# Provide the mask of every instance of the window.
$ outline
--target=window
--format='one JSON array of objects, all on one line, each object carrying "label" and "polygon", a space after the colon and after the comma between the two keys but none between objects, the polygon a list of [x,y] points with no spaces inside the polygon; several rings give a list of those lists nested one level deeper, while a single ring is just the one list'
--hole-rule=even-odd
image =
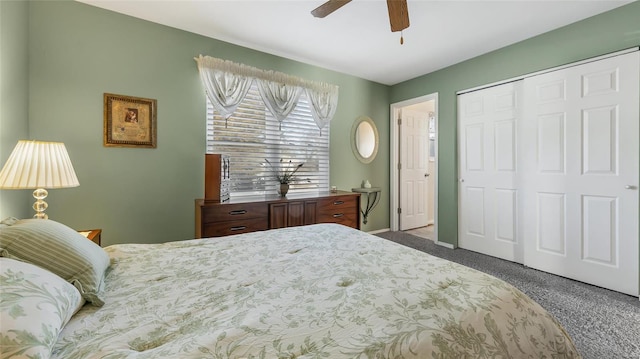
[{"label": "window", "polygon": [[267,194],[276,194],[277,182],[265,162],[265,158],[277,167],[281,159],[285,163],[291,162],[291,167],[304,162],[303,166],[296,174],[297,181],[291,184],[290,193],[325,190],[329,188],[329,124],[320,131],[313,119],[306,93],[302,94],[295,109],[281,124],[274,118],[264,104],[259,94],[257,86],[253,84],[246,97],[227,121],[215,112],[207,97],[207,153],[222,153],[230,156],[231,196]]}]

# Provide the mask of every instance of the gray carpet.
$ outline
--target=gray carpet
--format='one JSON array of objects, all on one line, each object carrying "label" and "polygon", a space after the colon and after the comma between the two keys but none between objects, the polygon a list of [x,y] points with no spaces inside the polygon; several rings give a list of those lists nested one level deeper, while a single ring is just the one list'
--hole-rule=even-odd
[{"label": "gray carpet", "polygon": [[640,302],[638,298],[546,273],[518,264],[462,249],[452,250],[435,244],[429,240],[401,232],[387,232],[376,234],[378,236],[481,271],[501,279],[513,285],[525,293],[556,317],[572,337],[583,358],[590,359],[640,358]]}]

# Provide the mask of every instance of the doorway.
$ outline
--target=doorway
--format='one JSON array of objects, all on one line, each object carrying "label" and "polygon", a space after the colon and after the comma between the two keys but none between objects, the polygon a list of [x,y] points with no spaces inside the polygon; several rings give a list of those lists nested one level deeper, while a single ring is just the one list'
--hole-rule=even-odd
[{"label": "doorway", "polygon": [[437,196],[438,190],[437,157],[438,123],[437,93],[397,103],[391,105],[391,130],[390,167],[391,179],[390,222],[392,231],[405,231],[437,242]]}]

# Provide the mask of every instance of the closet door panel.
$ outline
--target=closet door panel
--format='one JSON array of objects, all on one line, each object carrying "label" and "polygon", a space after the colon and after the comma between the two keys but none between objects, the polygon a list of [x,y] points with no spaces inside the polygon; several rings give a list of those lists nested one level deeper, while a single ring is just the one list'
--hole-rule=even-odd
[{"label": "closet door panel", "polygon": [[584,64],[528,78],[524,82],[524,99],[525,115],[518,130],[522,152],[518,160],[521,175],[518,185],[522,193],[524,248],[524,265],[636,296],[639,288],[639,266],[638,195],[640,152],[639,140],[640,57],[638,51]]},{"label": "closet door panel", "polygon": [[619,127],[618,122],[618,106],[606,106],[606,107],[591,109],[586,109],[582,111],[583,144],[583,175],[610,175],[615,176],[617,171],[617,163],[619,159],[617,148]]},{"label": "closet door panel", "polygon": [[514,119],[508,119],[510,120],[500,121],[495,123],[494,131],[495,145],[494,159],[496,170],[504,172],[516,172],[516,133],[515,129],[516,123]]},{"label": "closet door panel", "polygon": [[553,113],[551,114],[544,114],[537,117],[537,134],[538,142],[535,147],[537,151],[538,169],[538,173],[546,173],[565,174],[565,149],[566,145],[565,130],[566,125],[565,120],[565,113]]},{"label": "closet door panel", "polygon": [[518,190],[516,186],[518,174],[518,147],[517,128],[520,120],[522,107],[521,81],[498,86],[458,96],[459,162],[459,247],[519,263],[523,262],[522,247],[519,232],[519,221]]},{"label": "closet door panel", "polygon": [[535,229],[537,234],[536,241],[536,250],[541,252],[562,257],[566,255],[566,222],[567,218],[566,211],[565,195],[561,193],[537,193],[537,211],[536,215],[537,219]]},{"label": "closet door panel", "polygon": [[589,261],[611,266],[618,266],[619,239],[616,233],[616,225],[619,221],[618,206],[618,199],[613,197],[583,196],[583,233],[584,233],[582,246],[583,250],[582,254],[585,261]]},{"label": "closet door panel", "polygon": [[465,198],[467,203],[465,217],[464,233],[471,236],[477,236],[482,237],[486,235],[485,228],[485,193],[484,188],[474,187],[466,187],[466,194]]},{"label": "closet door panel", "polygon": [[495,210],[496,216],[495,228],[496,238],[498,240],[510,242],[516,245],[517,235],[516,231],[517,227],[517,191],[513,189],[508,189],[496,188],[496,206]]},{"label": "closet door panel", "polygon": [[465,153],[466,157],[465,166],[467,171],[484,171],[484,163],[485,153],[484,149],[485,143],[484,128],[484,124],[481,123],[477,124],[472,124],[465,126],[464,130],[465,132],[465,141],[466,149]]}]

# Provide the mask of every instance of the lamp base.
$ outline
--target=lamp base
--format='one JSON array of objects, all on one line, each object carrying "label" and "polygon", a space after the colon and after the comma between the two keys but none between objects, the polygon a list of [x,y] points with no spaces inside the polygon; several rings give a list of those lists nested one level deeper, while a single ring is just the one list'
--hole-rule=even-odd
[{"label": "lamp base", "polygon": [[33,197],[37,200],[33,205],[33,209],[37,212],[32,218],[43,219],[48,219],[47,214],[43,212],[47,209],[48,205],[44,200],[48,195],[48,191],[44,188],[40,188],[33,191]]}]

